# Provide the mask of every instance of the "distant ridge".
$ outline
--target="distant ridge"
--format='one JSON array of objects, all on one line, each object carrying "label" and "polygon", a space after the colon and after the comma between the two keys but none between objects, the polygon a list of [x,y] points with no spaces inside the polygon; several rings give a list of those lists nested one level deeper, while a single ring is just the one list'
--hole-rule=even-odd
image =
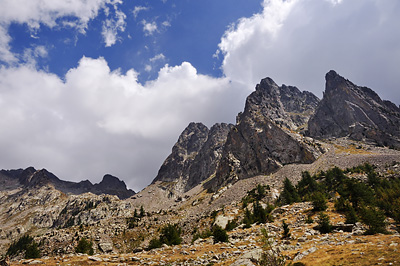
[{"label": "distant ridge", "polygon": [[116,195],[121,199],[129,198],[136,193],[132,190],[127,188],[125,182],[113,176],[108,174],[104,176],[101,182],[97,184],[93,184],[88,180],[78,182],[64,181],[45,169],[37,170],[31,166],[25,169],[7,170],[1,170],[0,174],[20,182],[18,183],[25,188],[35,188],[48,185],[52,186],[58,190],[68,194],[80,194],[88,192],[99,195],[104,194]]}]

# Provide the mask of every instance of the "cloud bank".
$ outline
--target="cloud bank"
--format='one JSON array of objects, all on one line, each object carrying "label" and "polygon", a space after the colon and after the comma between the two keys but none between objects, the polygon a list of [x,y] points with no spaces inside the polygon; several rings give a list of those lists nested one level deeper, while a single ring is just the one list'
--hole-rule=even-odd
[{"label": "cloud bank", "polygon": [[3,111],[0,122],[2,128],[0,144],[4,152],[0,154],[1,167],[16,168],[32,165],[39,168],[47,168],[62,178],[78,180],[87,179],[98,181],[106,172],[125,178],[130,187],[137,189],[146,186],[156,174],[159,166],[168,154],[180,132],[190,121],[202,121],[209,125],[235,115],[230,107],[222,104],[226,100],[240,107],[234,92],[227,78],[214,78],[199,74],[190,63],[185,62],[178,66],[171,67],[167,65],[160,70],[157,79],[142,85],[137,82],[137,74],[133,69],[124,73],[110,70],[106,61],[102,58],[95,59],[83,57],[76,68],[70,69],[63,80],[52,74],[37,70],[31,66],[7,67],[0,68],[0,90],[1,94],[0,107]]},{"label": "cloud bank", "polygon": [[324,74],[332,69],[356,83],[370,87],[377,91],[383,98],[390,99],[400,105],[400,96],[398,92],[400,72],[398,65],[400,61],[400,39],[397,34],[400,30],[400,17],[395,15],[400,13],[400,2],[393,0],[380,1],[376,0],[355,1],[345,0],[264,0],[263,5],[263,11],[249,18],[242,18],[224,34],[219,45],[219,50],[224,56],[222,68],[226,76],[246,84],[256,84],[262,77],[269,76],[279,83],[284,83],[297,86],[302,90],[309,90],[321,97],[324,86]]}]

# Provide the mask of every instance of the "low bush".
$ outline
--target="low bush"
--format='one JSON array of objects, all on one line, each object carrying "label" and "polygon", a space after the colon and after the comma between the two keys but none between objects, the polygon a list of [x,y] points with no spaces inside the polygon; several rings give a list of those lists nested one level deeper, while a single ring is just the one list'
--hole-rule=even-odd
[{"label": "low bush", "polygon": [[9,257],[14,257],[21,253],[22,251],[24,254],[24,258],[27,259],[31,259],[38,258],[42,255],[40,255],[40,251],[37,244],[32,237],[28,235],[24,235],[18,239],[18,241],[13,242],[8,249],[6,255],[11,256]]},{"label": "low bush", "polygon": [[77,253],[81,253],[91,255],[93,255],[94,252],[93,247],[93,243],[85,238],[84,237],[80,239],[76,248],[75,247],[75,252]]}]

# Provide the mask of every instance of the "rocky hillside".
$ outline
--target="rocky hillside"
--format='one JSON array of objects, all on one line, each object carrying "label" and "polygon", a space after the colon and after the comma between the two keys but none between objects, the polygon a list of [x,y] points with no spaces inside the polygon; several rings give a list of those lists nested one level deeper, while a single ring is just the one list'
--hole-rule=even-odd
[{"label": "rocky hillside", "polygon": [[7,184],[12,184],[16,188],[28,189],[39,188],[45,186],[52,186],[63,193],[70,194],[80,194],[90,192],[97,195],[104,194],[115,195],[122,199],[129,198],[136,193],[132,190],[127,188],[125,182],[118,179],[118,178],[108,174],[104,176],[102,181],[97,184],[92,184],[89,180],[78,182],[79,183],[60,180],[59,178],[45,169],[37,170],[32,167],[24,169],[12,170],[0,170],[0,182]]},{"label": "rocky hillside", "polygon": [[311,118],[308,125],[309,136],[320,138],[341,137],[348,136],[355,140],[372,141],[380,145],[400,148],[400,109],[396,105],[389,101],[384,101],[372,90],[366,87],[361,87],[356,85],[339,75],[335,71],[331,71],[326,74],[326,87],[323,98],[318,107],[315,113]]}]

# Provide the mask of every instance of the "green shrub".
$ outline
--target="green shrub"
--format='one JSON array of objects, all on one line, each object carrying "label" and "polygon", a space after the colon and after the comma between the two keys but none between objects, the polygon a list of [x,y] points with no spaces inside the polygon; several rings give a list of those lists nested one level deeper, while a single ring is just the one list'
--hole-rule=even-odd
[{"label": "green shrub", "polygon": [[361,210],[361,219],[364,224],[367,225],[368,229],[367,228],[366,234],[368,234],[387,233],[386,228],[386,224],[385,220],[386,218],[383,212],[377,208],[371,207],[363,207]]},{"label": "green shrub", "polygon": [[161,229],[161,231],[160,240],[162,244],[173,245],[178,245],[182,242],[182,238],[180,237],[181,233],[181,228],[177,225],[176,224],[172,225],[173,224],[169,224],[165,226]]},{"label": "green shrub", "polygon": [[213,235],[213,232],[210,230],[208,229],[202,232],[197,232],[197,230],[194,232],[192,240],[192,243],[198,239],[201,238],[201,239],[205,239]]},{"label": "green shrub", "polygon": [[226,226],[225,225],[225,229],[226,231],[230,231],[232,230],[238,226],[237,219],[233,219],[235,220],[229,220]]},{"label": "green shrub", "polygon": [[166,244],[170,246],[173,245],[178,245],[182,242],[182,238],[180,237],[181,233],[181,228],[177,225],[168,224],[161,228],[161,233],[159,238],[153,238],[150,242],[148,248],[149,249],[158,248],[162,246],[162,244]]},{"label": "green shrub", "polygon": [[94,251],[93,250],[93,243],[85,238],[84,237],[80,239],[76,248],[75,247],[75,252],[78,253],[84,253],[89,255],[93,255]]},{"label": "green shrub", "polygon": [[322,212],[320,212],[319,217],[318,225],[318,229],[322,234],[329,233],[333,230],[332,226],[330,222],[329,216]]},{"label": "green shrub", "polygon": [[283,186],[283,189],[280,196],[279,201],[282,204],[291,204],[295,202],[299,202],[300,200],[299,194],[298,193],[296,189],[288,178],[285,178]]},{"label": "green shrub", "polygon": [[31,236],[27,235],[23,235],[25,236],[20,237],[18,241],[12,243],[8,249],[6,255],[12,257],[16,256],[22,252],[26,253],[25,254],[24,257],[26,259],[39,258],[40,256],[40,250],[38,249],[38,245]]},{"label": "green shrub", "polygon": [[222,229],[220,226],[216,225],[213,227],[213,231],[214,243],[223,242],[228,242],[228,236],[226,230]]},{"label": "green shrub", "polygon": [[284,219],[282,222],[283,233],[282,236],[283,239],[286,239],[290,238],[291,234],[290,235],[290,230],[288,224],[287,225]]},{"label": "green shrub", "polygon": [[358,222],[358,217],[356,212],[354,208],[353,208],[350,204],[346,213],[345,218],[346,218],[345,223],[350,224],[356,224],[354,223]]},{"label": "green shrub", "polygon": [[312,214],[308,214],[306,219],[305,222],[306,223],[310,224],[315,222],[314,221],[312,218]]},{"label": "green shrub", "polygon": [[163,245],[162,244],[159,238],[154,238],[150,240],[148,248],[148,249],[152,250],[151,249],[159,248]]},{"label": "green shrub", "polygon": [[326,210],[328,206],[327,205],[327,201],[324,194],[321,192],[318,191],[313,193],[312,197],[313,211],[324,211]]}]

